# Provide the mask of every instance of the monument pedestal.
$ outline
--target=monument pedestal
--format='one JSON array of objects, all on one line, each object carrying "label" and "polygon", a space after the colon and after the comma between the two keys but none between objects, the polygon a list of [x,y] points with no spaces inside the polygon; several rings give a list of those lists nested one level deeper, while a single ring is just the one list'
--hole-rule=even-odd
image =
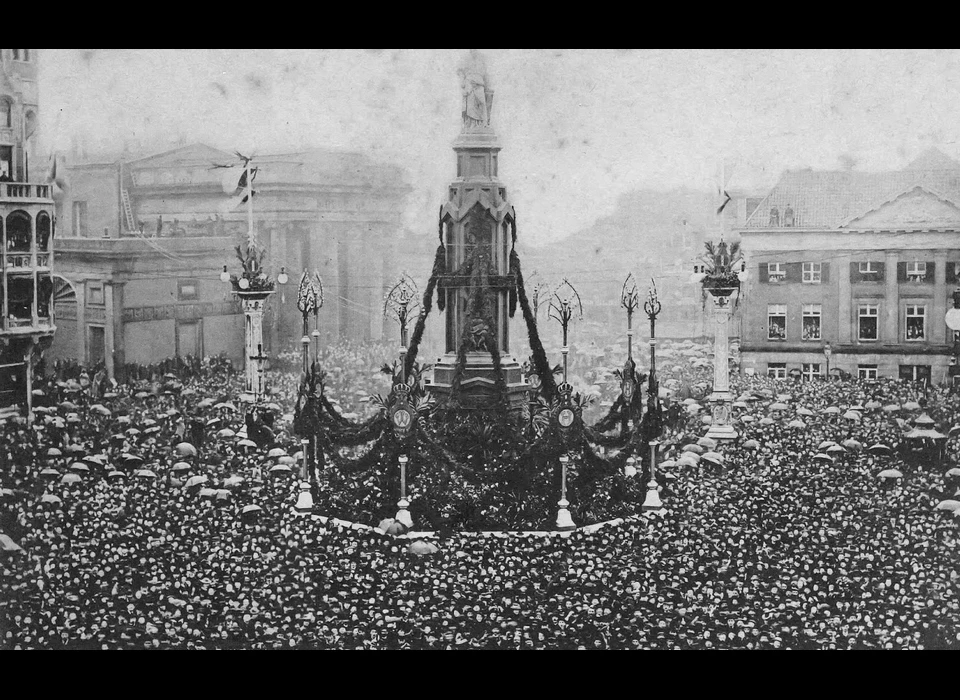
[{"label": "monument pedestal", "polygon": [[[497,372],[494,368],[490,354],[485,352],[469,352],[460,383],[460,407],[469,410],[486,410],[500,408],[502,399],[496,385]],[[510,355],[501,357],[501,367],[506,385],[506,398],[508,410],[522,411],[528,400],[529,384],[524,380],[521,365]],[[448,352],[434,367],[433,378],[427,387],[441,403],[452,395],[452,385],[456,371],[456,355]]]},{"label": "monument pedestal", "polygon": [[718,441],[737,439],[738,434],[730,423],[730,414],[733,397],[730,392],[715,392],[706,399],[711,405],[711,411],[713,422],[705,436]]}]

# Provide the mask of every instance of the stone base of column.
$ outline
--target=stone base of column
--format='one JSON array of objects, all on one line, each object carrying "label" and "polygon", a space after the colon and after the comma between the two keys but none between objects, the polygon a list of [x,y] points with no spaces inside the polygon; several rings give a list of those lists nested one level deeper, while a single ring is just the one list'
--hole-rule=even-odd
[{"label": "stone base of column", "polygon": [[708,399],[712,406],[712,415],[713,421],[705,437],[720,441],[737,439],[738,434],[730,423],[731,404],[733,397],[729,391],[713,392]]},{"label": "stone base of column", "polygon": [[398,503],[398,511],[394,519],[404,525],[408,530],[413,527],[413,523],[411,515],[408,509],[409,507],[409,501],[403,497]]},{"label": "stone base of column", "polygon": [[576,527],[571,514],[568,508],[569,502],[565,499],[563,499],[558,502],[559,507],[557,516],[556,525],[557,529],[563,531],[573,530]]},{"label": "stone base of column", "polygon": [[710,428],[705,436],[718,441],[729,440],[734,440],[739,436],[736,430],[729,424],[722,424],[720,425],[711,425]]}]

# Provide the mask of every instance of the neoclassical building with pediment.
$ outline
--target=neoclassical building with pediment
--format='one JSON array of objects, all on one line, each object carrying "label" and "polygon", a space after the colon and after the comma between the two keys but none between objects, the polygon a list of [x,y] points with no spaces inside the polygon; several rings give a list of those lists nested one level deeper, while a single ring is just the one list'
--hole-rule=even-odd
[{"label": "neoclassical building with pediment", "polygon": [[748,279],[742,291],[741,353],[743,371],[766,375],[810,379],[842,373],[865,379],[891,377],[937,384],[951,380],[957,338],[945,323],[945,314],[952,306],[960,265],[960,163],[931,148],[902,170],[887,172],[789,170],[756,208],[739,231],[748,264]]},{"label": "neoclassical building with pediment", "polygon": [[[219,279],[224,266],[235,273],[239,265],[233,248],[246,238],[247,208],[225,192],[225,171],[213,166],[239,162],[235,155],[201,144],[192,144],[150,155],[131,153],[96,156],[79,152],[59,156],[66,187],[58,201],[58,274],[62,276],[54,302],[59,329],[50,352],[53,359],[75,359],[90,367],[103,361],[109,376],[120,375],[126,364],[148,365],[178,355],[211,356],[223,353],[239,364],[243,359],[243,315],[229,285]],[[299,347],[303,324],[296,306],[297,284],[304,269],[321,274],[326,293],[319,326],[324,344],[341,337],[360,342],[383,339],[386,323],[381,312],[383,294],[393,281],[404,200],[411,189],[404,171],[357,153],[317,149],[291,153],[257,155],[253,216],[258,238],[266,250],[265,270],[275,278],[283,267],[291,280],[266,303],[264,338],[268,354]]]}]

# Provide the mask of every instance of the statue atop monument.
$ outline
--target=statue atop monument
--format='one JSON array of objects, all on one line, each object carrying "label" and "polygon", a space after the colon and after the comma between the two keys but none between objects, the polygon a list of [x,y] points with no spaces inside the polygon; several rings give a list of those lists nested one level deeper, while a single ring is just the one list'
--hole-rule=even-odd
[{"label": "statue atop monument", "polygon": [[475,49],[471,49],[468,55],[462,60],[458,69],[458,74],[461,80],[462,98],[462,114],[464,130],[483,128],[490,126],[490,117],[494,92],[493,92],[484,57]]}]

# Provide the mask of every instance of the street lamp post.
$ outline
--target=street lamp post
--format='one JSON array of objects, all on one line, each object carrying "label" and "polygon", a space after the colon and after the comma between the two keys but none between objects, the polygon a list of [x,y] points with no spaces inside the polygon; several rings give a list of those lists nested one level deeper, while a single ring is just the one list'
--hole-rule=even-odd
[{"label": "street lamp post", "polygon": [[954,354],[953,365],[948,369],[954,386],[958,386],[958,378],[960,378],[960,338],[957,333],[960,331],[960,287],[955,289],[952,296],[954,307],[946,312],[945,317],[946,324],[954,333],[954,341],[953,348]]},{"label": "street lamp post", "polygon": [[648,298],[644,304],[644,309],[650,321],[650,364],[648,388],[648,415],[650,459],[650,479],[647,485],[647,493],[641,509],[646,510],[660,510],[663,506],[659,494],[659,489],[656,479],[656,468],[658,439],[661,427],[658,383],[656,377],[656,343],[655,326],[657,317],[662,308],[654,282],[649,291]]},{"label": "street lamp post", "polygon": [[825,362],[826,372],[825,376],[827,380],[831,380],[830,369],[830,361],[832,354],[832,348],[830,343],[826,342],[823,349],[823,353],[825,357]]},{"label": "street lamp post", "polygon": [[311,512],[314,504],[309,481],[308,480],[309,470],[308,462],[309,440],[305,438],[301,440],[301,448],[302,454],[300,474],[301,483],[297,502],[295,506],[296,511],[303,514]]},{"label": "street lamp post", "polygon": [[569,502],[566,497],[566,479],[569,460],[569,456],[565,454],[559,457],[561,468],[561,497],[558,503],[559,508],[556,523],[557,530],[571,530],[576,527],[569,509]]},{"label": "street lamp post", "polygon": [[399,455],[400,481],[400,499],[398,502],[398,511],[395,519],[409,529],[413,527],[412,517],[408,509],[410,504],[406,496],[406,470],[408,459],[406,455]]},{"label": "street lamp post", "polygon": [[625,404],[621,421],[621,434],[626,433],[631,412],[628,408],[632,406],[635,393],[637,389],[635,373],[636,365],[633,359],[632,348],[633,332],[632,321],[633,315],[639,305],[639,293],[631,272],[625,280],[621,292],[621,306],[627,311],[627,359],[621,372],[621,391]]}]

